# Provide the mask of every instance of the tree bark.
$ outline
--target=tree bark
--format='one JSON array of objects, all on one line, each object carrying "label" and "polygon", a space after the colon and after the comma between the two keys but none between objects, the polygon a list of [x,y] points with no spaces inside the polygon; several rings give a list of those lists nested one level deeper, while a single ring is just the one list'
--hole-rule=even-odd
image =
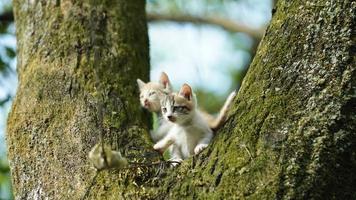
[{"label": "tree bark", "polygon": [[[139,167],[122,170],[105,170],[97,174],[87,161],[87,152],[98,141],[97,100],[91,94],[96,92],[94,71],[99,70],[101,86],[98,92],[104,96],[105,110],[103,124],[106,141],[119,150],[129,159],[142,159],[142,153],[150,153],[151,144],[147,139],[147,121],[140,112],[134,78],[140,76],[148,78],[148,61],[147,38],[143,1],[122,1],[112,4],[108,1],[94,7],[89,3],[80,4],[62,0],[59,4],[42,3],[21,5],[17,0],[14,4],[18,43],[18,65],[20,84],[9,120],[7,140],[16,198],[91,199],[119,199],[123,198],[160,199],[329,199],[356,199],[356,169],[356,124],[355,15],[356,5],[352,0],[336,1],[329,0],[293,1],[279,0],[273,12],[273,18],[258,49],[229,115],[226,125],[219,131],[209,147],[199,155],[185,161],[176,169],[162,170],[157,167]],[[93,32],[98,34],[96,45],[91,44],[91,21],[101,26]],[[93,65],[93,51],[96,47],[101,50],[99,66]]]},{"label": "tree bark", "polygon": [[[147,81],[149,74],[149,64],[148,41],[144,0],[99,1],[76,1],[72,0],[50,1],[14,1],[13,4],[17,31],[19,88],[9,117],[7,134],[8,154],[11,168],[15,199],[81,199],[90,194],[87,190],[92,183],[96,172],[89,162],[87,156],[89,151],[99,140],[103,128],[104,140],[115,149],[123,153],[134,147],[149,149],[151,145],[146,134],[148,119],[141,111],[137,100],[138,92],[135,79],[139,77]],[[131,178],[144,179],[141,175],[130,175],[123,173],[120,180]],[[99,120],[98,105],[102,105],[104,111],[103,120]],[[143,152],[140,148],[137,152]]]},{"label": "tree bark", "polygon": [[272,20],[259,46],[255,57],[248,71],[226,124],[214,139],[209,148],[196,158],[190,160],[164,180],[164,184],[160,189],[163,198],[214,199],[356,199],[356,169],[356,93],[355,44],[356,3],[350,0],[340,1],[323,0],[307,1],[288,1],[278,0]]}]

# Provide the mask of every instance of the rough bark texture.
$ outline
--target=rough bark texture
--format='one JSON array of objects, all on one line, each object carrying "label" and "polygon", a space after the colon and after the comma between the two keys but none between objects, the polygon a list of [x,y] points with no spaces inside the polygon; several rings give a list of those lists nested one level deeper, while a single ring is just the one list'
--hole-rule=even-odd
[{"label": "rough bark texture", "polygon": [[[257,53],[231,110],[227,123],[214,139],[211,145],[202,154],[186,161],[179,167],[163,173],[156,173],[155,167],[105,171],[96,174],[87,161],[86,153],[98,140],[96,120],[95,103],[91,101],[90,93],[94,92],[93,69],[99,69],[107,98],[104,125],[107,140],[127,156],[133,151],[132,147],[149,149],[149,142],[144,138],[145,128],[138,107],[138,98],[133,78],[142,75],[147,78],[147,38],[143,2],[137,1],[104,2],[99,11],[90,14],[91,4],[76,4],[65,1],[55,4],[26,4],[14,3],[18,37],[20,85],[9,121],[8,140],[10,164],[17,198],[48,197],[58,199],[119,199],[123,198],[162,199],[312,199],[356,199],[356,169],[356,123],[355,16],[356,4],[351,0],[336,1],[332,0],[292,1],[280,0],[277,4],[272,21],[258,49]],[[93,20],[99,21],[105,31],[97,45],[102,51],[100,66],[93,66],[92,46],[90,40],[90,15],[98,16],[104,11],[106,17]]]},{"label": "rough bark texture", "polygon": [[[123,152],[133,147],[149,148],[147,134],[142,134],[147,128],[147,122],[144,118],[137,99],[138,93],[135,79],[139,77],[148,80],[149,66],[148,40],[144,0],[82,1],[68,0],[46,1],[18,1],[13,2],[17,30],[19,86],[9,119],[7,135],[8,153],[16,199],[80,199],[86,195],[96,173],[87,159],[88,151],[98,142],[101,123],[98,117],[97,104],[101,101],[105,110],[103,122],[104,138],[114,148]],[[96,70],[100,85],[96,88]],[[127,174],[121,174],[124,181]],[[131,175],[136,178],[140,175]]]},{"label": "rough bark texture", "polygon": [[217,198],[228,199],[232,198],[241,199],[356,199],[356,196],[356,116],[355,24],[356,3],[351,0],[338,1],[328,0],[304,1],[306,0],[288,1],[279,0],[273,12],[273,18],[259,47],[256,55],[244,80],[227,123],[207,150],[195,160],[188,161],[164,181],[165,185],[161,189],[162,197],[178,198],[178,196],[193,199]]}]

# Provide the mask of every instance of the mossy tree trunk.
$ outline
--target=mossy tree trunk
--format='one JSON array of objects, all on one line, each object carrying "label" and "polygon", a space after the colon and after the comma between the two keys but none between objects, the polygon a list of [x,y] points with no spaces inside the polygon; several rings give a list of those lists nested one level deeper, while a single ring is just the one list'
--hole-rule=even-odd
[{"label": "mossy tree trunk", "polygon": [[[86,195],[96,173],[87,158],[88,152],[99,141],[100,129],[102,125],[105,141],[114,148],[123,152],[133,147],[150,147],[147,135],[142,133],[147,129],[147,116],[143,115],[137,100],[138,92],[135,79],[139,77],[148,80],[149,66],[148,39],[144,0],[119,0],[107,1],[92,0],[78,1],[74,0],[40,1],[35,0],[25,1],[15,0],[13,4],[17,31],[19,88],[8,120],[7,143],[15,196],[16,199],[80,199]],[[98,114],[98,104],[102,105],[104,112],[103,121]]]},{"label": "mossy tree trunk", "polygon": [[[92,3],[76,3],[69,1],[58,1],[54,3],[14,4],[18,37],[20,86],[9,120],[7,140],[16,198],[27,198],[46,197],[58,199],[118,199],[123,198],[181,199],[230,198],[243,199],[356,199],[356,169],[356,123],[355,16],[356,4],[351,0],[338,1],[326,0],[305,1],[301,0],[292,1],[279,0],[273,12],[273,19],[259,47],[230,113],[227,123],[214,139],[211,145],[202,154],[186,161],[179,167],[163,173],[154,167],[108,170],[96,173],[87,160],[87,152],[98,141],[97,102],[92,96],[95,81],[94,70],[99,71],[105,108],[103,124],[105,140],[132,160],[143,157],[140,153],[149,153],[151,144],[146,140],[147,127],[139,109],[137,92],[135,88],[135,77],[148,77],[147,35],[144,14],[144,1],[104,2],[94,7]],[[94,65],[93,52],[95,48],[101,49],[99,66]],[[89,28],[98,23],[100,28]],[[93,35],[97,38],[93,45]]]},{"label": "mossy tree trunk", "polygon": [[273,12],[273,18],[259,46],[255,57],[243,82],[227,123],[215,138],[210,147],[194,160],[190,160],[164,180],[165,185],[161,189],[162,197],[183,197],[191,199],[201,198],[246,199],[356,199],[356,86],[355,47],[356,3],[351,0],[337,1],[329,0],[295,1],[279,0]]}]

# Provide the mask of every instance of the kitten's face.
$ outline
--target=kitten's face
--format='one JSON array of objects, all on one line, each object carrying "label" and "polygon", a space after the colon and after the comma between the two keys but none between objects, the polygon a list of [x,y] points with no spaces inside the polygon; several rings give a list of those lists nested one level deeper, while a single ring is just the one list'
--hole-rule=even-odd
[{"label": "kitten's face", "polygon": [[160,101],[163,96],[172,92],[171,85],[167,75],[163,72],[162,72],[159,83],[151,82],[145,83],[139,79],[137,79],[137,81],[140,91],[140,102],[142,106],[143,107],[151,112],[159,112],[161,108]]},{"label": "kitten's face", "polygon": [[161,97],[163,94],[163,89],[159,84],[152,82],[148,82],[150,83],[146,83],[140,90],[140,102],[142,106],[143,107],[151,112],[159,112],[161,107],[160,102]]},{"label": "kitten's face", "polygon": [[[179,93],[180,94],[174,94],[166,95],[163,99],[162,97],[161,104],[162,114],[166,120],[179,124],[184,124],[191,120],[193,112],[195,107],[193,98],[192,97],[192,92],[191,90],[189,86],[185,84]],[[184,86],[185,87],[188,86],[189,88],[183,88]],[[186,90],[182,92],[182,89]]]}]

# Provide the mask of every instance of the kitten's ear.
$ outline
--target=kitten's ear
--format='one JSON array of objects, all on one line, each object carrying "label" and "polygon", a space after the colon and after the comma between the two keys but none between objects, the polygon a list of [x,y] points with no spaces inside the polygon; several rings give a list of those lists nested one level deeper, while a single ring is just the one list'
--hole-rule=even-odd
[{"label": "kitten's ear", "polygon": [[179,95],[185,98],[190,101],[192,98],[192,91],[191,87],[187,84],[183,84],[183,85],[180,90]]},{"label": "kitten's ear", "polygon": [[163,85],[163,87],[171,92],[172,92],[171,85],[171,84],[169,80],[168,75],[164,72],[162,72],[160,78],[159,83]]},{"label": "kitten's ear", "polygon": [[137,82],[140,90],[146,85],[142,80],[138,79],[137,78]]}]

